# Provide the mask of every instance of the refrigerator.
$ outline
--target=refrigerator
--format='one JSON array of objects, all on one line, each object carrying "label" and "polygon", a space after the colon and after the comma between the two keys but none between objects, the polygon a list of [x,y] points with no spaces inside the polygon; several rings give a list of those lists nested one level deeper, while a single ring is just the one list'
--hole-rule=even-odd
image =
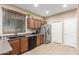
[{"label": "refrigerator", "polygon": [[51,42],[51,25],[49,24],[46,25],[47,28],[44,30],[47,30],[45,35],[45,39],[44,43],[47,44]]},{"label": "refrigerator", "polygon": [[51,42],[51,25],[49,24],[45,24],[41,26],[40,32],[43,36],[44,42],[44,44],[47,44]]}]

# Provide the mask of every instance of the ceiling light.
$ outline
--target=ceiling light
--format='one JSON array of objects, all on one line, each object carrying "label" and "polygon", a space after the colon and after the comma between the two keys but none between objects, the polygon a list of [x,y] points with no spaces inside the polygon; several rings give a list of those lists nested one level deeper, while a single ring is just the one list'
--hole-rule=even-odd
[{"label": "ceiling light", "polygon": [[38,4],[34,4],[34,7],[38,7]]},{"label": "ceiling light", "polygon": [[61,6],[63,7],[64,8],[65,8],[69,5],[65,4]]},{"label": "ceiling light", "polygon": [[50,13],[48,12],[50,11],[46,11],[46,14]]}]

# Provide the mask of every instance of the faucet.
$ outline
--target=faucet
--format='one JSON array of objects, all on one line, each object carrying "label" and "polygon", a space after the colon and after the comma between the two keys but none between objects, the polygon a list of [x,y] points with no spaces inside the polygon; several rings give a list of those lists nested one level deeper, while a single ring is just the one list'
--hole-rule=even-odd
[{"label": "faucet", "polygon": [[17,32],[15,32],[16,37],[17,36]]}]

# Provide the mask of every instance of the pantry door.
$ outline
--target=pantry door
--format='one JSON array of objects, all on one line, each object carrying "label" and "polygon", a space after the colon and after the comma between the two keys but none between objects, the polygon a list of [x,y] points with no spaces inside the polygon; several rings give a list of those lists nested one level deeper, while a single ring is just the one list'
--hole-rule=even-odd
[{"label": "pantry door", "polygon": [[73,46],[71,47],[76,47],[77,41],[77,19],[75,18],[68,18],[70,19],[65,19],[64,22],[64,45]]},{"label": "pantry door", "polygon": [[61,43],[62,43],[62,22],[56,22],[51,24],[53,25],[50,27],[52,27],[51,30],[52,33],[51,34],[52,40],[51,38],[52,42]]}]

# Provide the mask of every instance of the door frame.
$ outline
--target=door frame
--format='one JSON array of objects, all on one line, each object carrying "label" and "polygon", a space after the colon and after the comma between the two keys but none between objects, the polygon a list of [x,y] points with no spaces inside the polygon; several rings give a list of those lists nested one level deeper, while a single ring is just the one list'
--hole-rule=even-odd
[{"label": "door frame", "polygon": [[[74,48],[78,49],[77,48],[77,41],[76,43],[76,47],[67,45],[64,44],[64,23],[65,19],[63,22],[63,45],[66,46]],[[76,30],[77,28],[76,32],[78,32],[77,25],[76,23]],[[73,19],[77,21],[77,18],[75,18]],[[77,39],[75,40],[78,40],[78,35],[76,34],[77,35]],[[68,19],[69,19],[69,18],[68,17]]]},{"label": "door frame", "polygon": [[[56,21],[52,23],[57,23],[62,22],[62,28],[61,27],[62,31],[62,37],[61,41],[63,41],[61,43],[55,42],[53,43],[59,43],[57,44],[63,45],[64,38],[63,40],[64,36],[63,38],[64,30],[64,25],[63,24],[64,24],[63,20],[61,21]],[[51,28],[51,30],[52,30],[52,29]],[[52,39],[51,38],[51,40],[52,40]]]},{"label": "door frame", "polygon": [[[58,43],[63,47],[64,46],[67,46],[73,48],[78,49],[78,48],[66,45],[64,45],[64,19],[60,20],[62,21],[56,21],[52,23],[61,22],[62,22],[62,43]],[[77,34],[78,38],[79,38],[79,36]],[[77,28],[77,33],[78,31],[79,32],[78,30]],[[77,44],[78,46],[78,41]],[[77,38],[77,40],[78,40],[78,39]],[[55,41],[55,43],[56,43],[56,42]],[[79,33],[78,33],[78,34],[79,34]]]}]

